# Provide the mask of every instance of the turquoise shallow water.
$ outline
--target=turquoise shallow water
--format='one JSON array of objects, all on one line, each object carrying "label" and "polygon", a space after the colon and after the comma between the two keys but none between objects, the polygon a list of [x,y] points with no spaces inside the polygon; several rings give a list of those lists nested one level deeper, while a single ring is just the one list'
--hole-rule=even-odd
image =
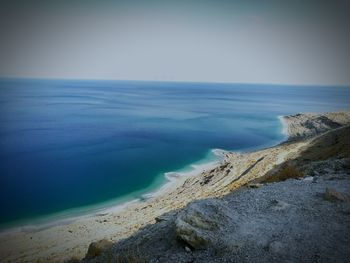
[{"label": "turquoise shallow water", "polygon": [[66,210],[83,211],[141,197],[144,194],[157,188],[165,182],[164,173],[174,171],[188,172],[192,169],[190,165],[196,162],[201,163],[216,159],[211,153],[212,148],[245,151],[270,146],[283,140],[279,115],[310,111],[318,112],[349,108],[350,89],[345,87],[313,87],[258,85],[158,82],[33,80],[10,80],[2,79],[0,83],[0,164],[1,188],[0,194],[1,224],[6,225],[14,223],[32,222],[34,218],[60,214]]}]

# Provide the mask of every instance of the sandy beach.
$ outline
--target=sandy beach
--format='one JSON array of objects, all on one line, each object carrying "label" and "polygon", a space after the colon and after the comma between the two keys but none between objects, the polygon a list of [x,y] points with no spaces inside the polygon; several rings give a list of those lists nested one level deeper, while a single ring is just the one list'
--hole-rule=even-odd
[{"label": "sandy beach", "polygon": [[[222,196],[263,176],[277,165],[285,161],[296,157],[300,151],[308,145],[312,139],[311,135],[324,132],[334,127],[321,125],[317,121],[318,114],[303,114],[283,117],[279,117],[284,123],[284,130],[291,140],[276,146],[252,152],[244,153],[224,152],[222,161],[204,168],[199,174],[192,174],[188,176],[171,176],[171,180],[157,192],[149,195],[143,200],[137,200],[121,205],[104,209],[87,215],[55,222],[48,225],[29,226],[10,230],[0,234],[0,246],[1,262],[61,262],[73,258],[83,258],[91,242],[106,239],[114,242],[129,236],[145,225],[155,223],[157,217],[169,211],[183,207],[193,200],[214,197]],[[325,114],[328,118],[341,125],[347,125],[350,121],[350,112]],[[319,129],[307,128],[304,123],[311,120]]]}]

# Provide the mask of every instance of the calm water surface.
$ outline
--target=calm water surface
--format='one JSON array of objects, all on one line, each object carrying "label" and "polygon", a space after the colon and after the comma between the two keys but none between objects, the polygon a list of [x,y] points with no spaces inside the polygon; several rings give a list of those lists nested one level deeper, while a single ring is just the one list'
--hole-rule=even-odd
[{"label": "calm water surface", "polygon": [[319,112],[349,108],[350,88],[340,87],[313,87],[225,84],[148,82],[108,81],[9,80],[8,80],[0,80],[0,175],[1,181],[0,202],[1,224],[32,219],[73,208],[95,205],[118,198],[133,199],[157,187],[164,182],[164,173],[184,169],[194,162],[212,159],[211,149],[248,150],[269,146],[283,140],[282,128],[277,116],[294,113],[314,111]]}]

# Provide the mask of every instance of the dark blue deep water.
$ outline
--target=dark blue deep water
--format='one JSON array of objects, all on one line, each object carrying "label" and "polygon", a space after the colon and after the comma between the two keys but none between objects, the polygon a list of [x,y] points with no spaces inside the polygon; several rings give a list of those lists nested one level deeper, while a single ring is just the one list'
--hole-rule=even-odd
[{"label": "dark blue deep water", "polygon": [[349,108],[350,88],[340,87],[313,87],[225,84],[146,82],[108,81],[18,80],[5,80],[0,80],[0,208],[1,214],[0,223],[21,222],[74,208],[85,207],[124,197],[135,198],[164,182],[164,172],[180,170],[194,162],[208,158],[211,149],[217,148],[231,150],[248,150],[272,145],[283,140],[281,123],[277,120],[279,115],[310,111],[318,112]]}]

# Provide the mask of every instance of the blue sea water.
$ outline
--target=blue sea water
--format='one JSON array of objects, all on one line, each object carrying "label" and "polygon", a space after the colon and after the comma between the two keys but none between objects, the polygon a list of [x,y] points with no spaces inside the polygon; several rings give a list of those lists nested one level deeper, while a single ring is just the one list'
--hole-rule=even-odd
[{"label": "blue sea water", "polygon": [[216,148],[243,151],[270,146],[283,140],[282,129],[278,116],[300,112],[321,112],[349,108],[350,88],[346,87],[289,86],[269,85],[125,81],[96,81],[1,79],[0,84],[0,209],[1,213],[0,224],[4,225],[15,222],[30,222],[36,218],[81,207],[86,207],[136,198],[158,187],[165,182],[164,173],[188,168],[191,163],[212,159],[211,150]]}]

